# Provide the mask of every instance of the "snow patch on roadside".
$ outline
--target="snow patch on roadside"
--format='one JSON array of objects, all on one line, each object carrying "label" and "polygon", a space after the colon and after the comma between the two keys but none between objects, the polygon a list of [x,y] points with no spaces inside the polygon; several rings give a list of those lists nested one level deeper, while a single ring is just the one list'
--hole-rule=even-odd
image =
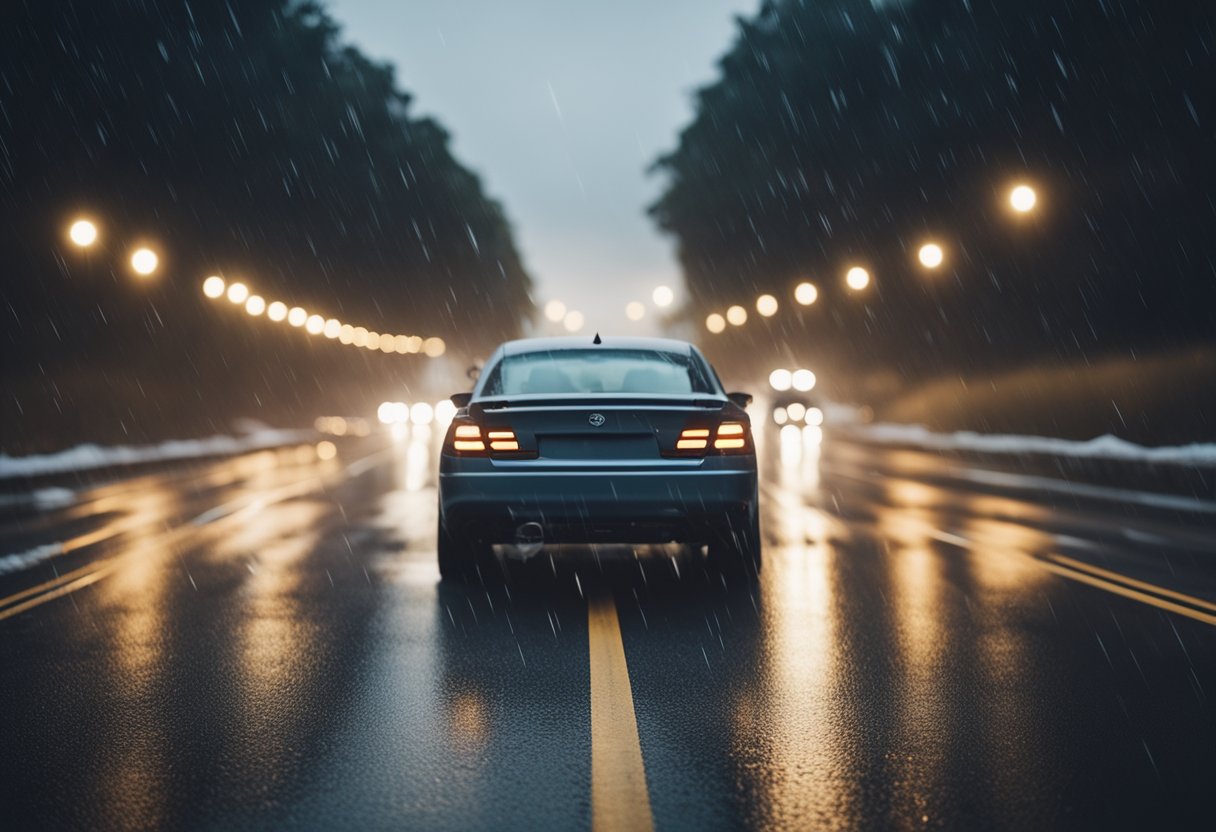
[{"label": "snow patch on roadside", "polygon": [[55,453],[17,457],[0,454],[0,479],[52,474],[116,466],[238,454],[254,450],[313,441],[315,434],[310,430],[289,430],[261,429],[243,436],[220,436],[191,440],[172,440],[149,446],[104,446],[86,444]]},{"label": "snow patch on roadside", "polygon": [[1002,454],[1044,454],[1070,457],[1199,466],[1216,466],[1216,443],[1163,447],[1146,447],[1109,435],[1083,441],[1034,436],[999,434],[984,434],[968,431],[952,433],[935,433],[920,425],[882,423],[868,426],[852,426],[848,429],[864,440],[884,444],[903,444],[938,450],[953,450]]},{"label": "snow patch on roadside", "polygon": [[23,552],[0,556],[0,575],[8,574],[28,568],[63,553],[63,545],[59,543],[52,543],[38,546]]},{"label": "snow patch on roadside", "polygon": [[9,508],[31,508],[41,511],[47,511],[68,506],[75,502],[75,492],[67,488],[50,487],[22,493],[12,494],[0,494],[0,509]]}]

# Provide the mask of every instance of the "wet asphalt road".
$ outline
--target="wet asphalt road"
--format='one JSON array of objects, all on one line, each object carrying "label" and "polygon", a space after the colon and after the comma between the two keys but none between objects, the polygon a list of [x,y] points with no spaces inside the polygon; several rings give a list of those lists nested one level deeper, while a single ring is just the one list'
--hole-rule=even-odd
[{"label": "wet asphalt road", "polygon": [[652,823],[658,829],[961,828],[1210,828],[1216,807],[1216,506],[1187,479],[1164,497],[1139,494],[1135,472],[1076,472],[1043,460],[968,462],[912,451],[770,433],[762,441],[765,565],[759,582],[727,584],[686,552],[575,549],[509,565],[507,583],[441,585],[435,564],[434,436],[342,442],[337,459],[320,461],[311,446],[182,466],[77,490],[70,506],[2,509],[0,553],[30,552],[30,566],[0,575],[0,827],[85,829],[574,829]]}]

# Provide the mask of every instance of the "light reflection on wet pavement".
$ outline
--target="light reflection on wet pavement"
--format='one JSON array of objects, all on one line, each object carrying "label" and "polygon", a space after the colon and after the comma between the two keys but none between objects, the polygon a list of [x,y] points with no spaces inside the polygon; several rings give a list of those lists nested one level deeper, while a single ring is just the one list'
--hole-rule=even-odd
[{"label": "light reflection on wet pavement", "polygon": [[[726,583],[697,557],[667,548],[569,550],[511,564],[506,585],[441,585],[434,553],[436,431],[340,442],[338,458],[320,461],[312,447],[262,452],[82,489],[71,505],[39,512],[11,510],[0,519],[0,555],[60,543],[62,553],[0,577],[0,718],[8,750],[0,770],[5,817],[16,828],[579,828],[591,825],[592,754],[587,596],[606,591],[615,600],[655,828],[1023,828],[1196,825],[1210,818],[1209,787],[1215,780],[1216,629],[1203,620],[1205,601],[1216,600],[1212,518],[1182,508],[1121,502],[1115,494],[1036,488],[1034,479],[917,451],[866,447],[806,429],[761,433],[766,564],[758,583]],[[1140,581],[1138,589],[1107,577],[1083,582],[1092,567]]]}]

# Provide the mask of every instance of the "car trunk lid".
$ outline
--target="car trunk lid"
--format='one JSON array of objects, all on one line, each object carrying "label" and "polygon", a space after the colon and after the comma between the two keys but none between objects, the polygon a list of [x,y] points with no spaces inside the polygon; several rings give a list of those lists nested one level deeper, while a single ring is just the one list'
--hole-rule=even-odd
[{"label": "car trunk lid", "polygon": [[611,464],[660,460],[664,452],[674,448],[681,431],[688,426],[715,423],[726,403],[724,399],[702,396],[577,396],[521,396],[508,399],[493,399],[472,403],[469,416],[489,429],[508,428],[514,431],[522,448],[535,449],[540,462],[586,461],[590,463]]}]

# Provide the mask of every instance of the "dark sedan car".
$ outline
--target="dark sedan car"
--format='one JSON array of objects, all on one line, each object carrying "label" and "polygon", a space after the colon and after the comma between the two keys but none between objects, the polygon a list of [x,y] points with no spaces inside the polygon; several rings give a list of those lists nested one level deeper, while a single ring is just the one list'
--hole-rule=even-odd
[{"label": "dark sedan car", "polygon": [[516,340],[502,345],[487,362],[473,392],[452,397],[460,409],[447,431],[440,460],[438,558],[443,577],[462,577],[491,562],[495,543],[685,543],[704,548],[710,560],[725,572],[757,572],[761,564],[756,460],[745,394],[726,394],[715,372],[696,348],[685,342],[663,339],[597,337]]}]

